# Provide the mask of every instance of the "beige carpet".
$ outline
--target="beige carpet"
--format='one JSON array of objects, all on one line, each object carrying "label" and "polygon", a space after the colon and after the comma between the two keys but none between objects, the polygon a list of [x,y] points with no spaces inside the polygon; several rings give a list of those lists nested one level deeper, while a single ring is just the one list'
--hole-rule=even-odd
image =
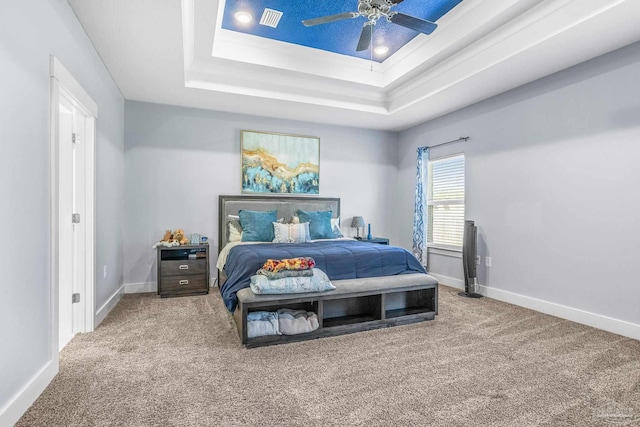
[{"label": "beige carpet", "polygon": [[476,301],[455,296],[453,288],[441,287],[440,314],[435,321],[312,341],[247,350],[240,347],[236,332],[216,290],[208,296],[161,299],[151,294],[126,295],[94,333],[79,335],[61,352],[60,373],[20,421],[17,426],[343,426],[609,426],[618,421],[640,426],[640,342],[485,298]]}]

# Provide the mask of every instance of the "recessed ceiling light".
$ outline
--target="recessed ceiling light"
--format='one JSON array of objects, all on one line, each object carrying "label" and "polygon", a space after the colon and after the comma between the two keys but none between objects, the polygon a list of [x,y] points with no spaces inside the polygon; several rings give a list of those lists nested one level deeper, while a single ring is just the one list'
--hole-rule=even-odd
[{"label": "recessed ceiling light", "polygon": [[240,12],[236,12],[234,16],[237,21],[244,24],[251,22],[253,18],[251,14],[245,11],[238,11]]},{"label": "recessed ceiling light", "polygon": [[387,52],[388,54],[389,48],[386,46],[380,45],[374,48],[374,52],[378,55],[385,55]]}]

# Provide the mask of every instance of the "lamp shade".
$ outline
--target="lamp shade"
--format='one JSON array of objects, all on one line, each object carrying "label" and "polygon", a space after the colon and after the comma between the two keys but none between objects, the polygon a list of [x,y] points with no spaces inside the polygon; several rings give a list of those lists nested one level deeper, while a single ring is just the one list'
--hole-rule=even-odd
[{"label": "lamp shade", "polygon": [[351,225],[351,227],[365,227],[365,222],[363,217],[361,216],[354,216]]}]

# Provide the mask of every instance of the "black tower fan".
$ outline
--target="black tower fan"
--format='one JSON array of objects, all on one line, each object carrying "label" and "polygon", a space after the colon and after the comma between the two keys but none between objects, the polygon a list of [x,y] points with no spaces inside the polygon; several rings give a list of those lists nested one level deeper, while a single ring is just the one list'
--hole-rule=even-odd
[{"label": "black tower fan", "polygon": [[465,220],[464,227],[462,256],[465,282],[465,291],[458,294],[458,295],[472,298],[482,298],[481,294],[475,292],[476,288],[475,282],[477,275],[476,264],[477,248],[476,244],[477,232],[477,228],[472,220]]}]

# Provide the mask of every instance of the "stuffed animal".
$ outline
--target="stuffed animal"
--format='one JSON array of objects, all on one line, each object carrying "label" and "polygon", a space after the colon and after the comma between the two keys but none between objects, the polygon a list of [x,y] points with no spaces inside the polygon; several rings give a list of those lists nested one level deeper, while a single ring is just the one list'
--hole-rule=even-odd
[{"label": "stuffed animal", "polygon": [[161,246],[164,247],[170,247],[177,246],[180,244],[174,240],[174,234],[170,231],[172,230],[166,230],[164,236],[160,241],[155,244],[154,244],[152,248],[155,249]]},{"label": "stuffed animal", "polygon": [[170,231],[172,230],[166,230],[164,236],[160,241],[163,242],[171,242],[173,239],[173,233]]},{"label": "stuffed animal", "polygon": [[185,237],[185,234],[183,229],[178,229],[174,231],[173,236],[174,241],[178,243],[180,245],[185,245],[190,243],[190,240]]}]

